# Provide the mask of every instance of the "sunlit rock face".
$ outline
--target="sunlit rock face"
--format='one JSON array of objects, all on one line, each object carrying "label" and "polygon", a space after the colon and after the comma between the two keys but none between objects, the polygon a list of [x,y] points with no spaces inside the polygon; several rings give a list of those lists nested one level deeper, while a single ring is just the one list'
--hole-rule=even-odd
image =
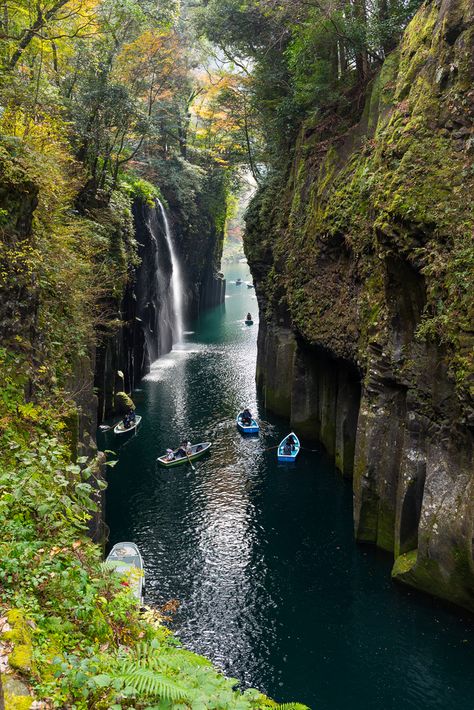
[{"label": "sunlit rock face", "polygon": [[321,440],[345,476],[353,475],[355,535],[361,541],[373,543],[395,554],[394,578],[474,610],[473,525],[474,521],[473,386],[474,311],[472,301],[474,157],[474,6],[467,0],[446,0],[423,5],[409,26],[399,48],[391,54],[369,89],[366,105],[343,136],[334,136],[325,125],[308,122],[302,127],[289,172],[262,187],[249,208],[245,248],[256,284],[261,317],[257,379],[267,407],[290,418],[293,426],[306,437]]}]

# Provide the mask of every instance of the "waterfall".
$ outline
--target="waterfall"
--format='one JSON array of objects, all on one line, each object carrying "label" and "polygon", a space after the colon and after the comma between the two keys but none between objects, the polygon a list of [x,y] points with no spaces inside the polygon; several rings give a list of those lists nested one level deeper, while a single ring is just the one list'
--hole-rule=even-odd
[{"label": "waterfall", "polygon": [[171,279],[171,290],[173,309],[173,344],[181,341],[183,336],[184,327],[183,326],[183,285],[180,265],[174,248],[173,239],[168,219],[163,205],[158,198],[156,203],[161,213],[165,231],[165,237],[169,250],[171,261],[172,270]]}]

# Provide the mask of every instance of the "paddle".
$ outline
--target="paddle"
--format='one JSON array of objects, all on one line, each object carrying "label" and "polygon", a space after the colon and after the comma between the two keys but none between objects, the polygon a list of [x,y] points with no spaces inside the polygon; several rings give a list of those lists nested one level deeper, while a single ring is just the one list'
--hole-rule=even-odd
[{"label": "paddle", "polygon": [[185,452],[189,463],[190,463],[192,470],[194,471],[196,470],[187,452]]}]

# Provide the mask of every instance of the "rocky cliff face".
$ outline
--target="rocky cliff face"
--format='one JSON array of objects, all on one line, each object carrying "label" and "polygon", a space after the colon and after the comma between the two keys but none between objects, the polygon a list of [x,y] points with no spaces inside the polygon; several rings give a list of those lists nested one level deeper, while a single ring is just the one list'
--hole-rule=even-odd
[{"label": "rocky cliff face", "polygon": [[[246,250],[256,283],[261,315],[257,380],[269,408],[288,417],[304,436],[322,441],[345,476],[353,476],[355,535],[361,541],[373,543],[395,554],[394,578],[474,610],[474,537],[473,382],[474,309],[472,305],[474,157],[474,7],[469,0],[444,0],[425,4],[412,21],[398,50],[392,53],[370,87],[364,111],[353,124],[337,135],[329,120],[303,125],[288,174],[273,177],[258,193],[248,212]],[[293,374],[283,383],[282,372]]]}]

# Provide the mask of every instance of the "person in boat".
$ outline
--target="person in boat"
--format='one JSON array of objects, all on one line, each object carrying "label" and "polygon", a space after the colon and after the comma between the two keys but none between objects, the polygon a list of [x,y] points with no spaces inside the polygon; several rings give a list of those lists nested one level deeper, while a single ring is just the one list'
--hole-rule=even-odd
[{"label": "person in boat", "polygon": [[293,435],[290,435],[287,439],[287,443],[289,444],[290,448],[290,452],[295,450],[296,444],[295,437],[294,439]]},{"label": "person in boat", "polygon": [[286,441],[283,448],[283,454],[287,456],[290,456],[292,453],[292,446],[287,439]]},{"label": "person in boat", "polygon": [[166,461],[170,462],[174,460],[174,453],[172,449],[168,448],[167,448],[165,457]]},{"label": "person in boat", "polygon": [[242,413],[242,423],[245,425],[250,425],[252,420],[252,415],[249,409],[250,408],[245,408],[243,412]]},{"label": "person in boat", "polygon": [[127,413],[123,418],[123,427],[126,429],[130,428],[131,424],[131,421],[129,413]]},{"label": "person in boat", "polygon": [[185,440],[183,440],[183,441],[180,445],[177,451],[177,456],[180,457],[185,457],[189,456],[192,452],[192,445],[189,441]]},{"label": "person in boat", "polygon": [[136,413],[134,409],[130,408],[129,412],[129,416],[131,424],[134,424],[136,421]]},{"label": "person in boat", "polygon": [[246,319],[247,321],[251,321],[252,319],[252,318],[250,311],[247,315]]}]

